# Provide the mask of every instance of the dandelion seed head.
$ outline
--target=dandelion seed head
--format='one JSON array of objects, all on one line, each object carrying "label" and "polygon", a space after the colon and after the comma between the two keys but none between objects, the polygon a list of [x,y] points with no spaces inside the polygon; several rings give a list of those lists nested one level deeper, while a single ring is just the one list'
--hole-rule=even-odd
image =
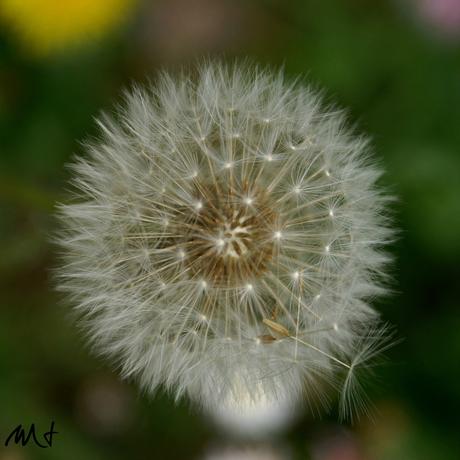
[{"label": "dandelion seed head", "polygon": [[[319,97],[308,87],[283,81],[283,75],[253,67],[217,64],[202,64],[194,77],[161,75],[151,87],[132,89],[118,115],[100,118],[101,140],[92,143],[85,158],[78,159],[73,166],[76,199],[60,208],[62,230],[59,240],[64,260],[58,272],[58,287],[68,293],[82,317],[93,347],[117,363],[124,377],[135,377],[146,391],[154,393],[161,384],[178,398],[184,395],[215,412],[229,401],[275,404],[281,400],[294,405],[308,397],[312,404],[322,405],[327,399],[322,381],[353,370],[368,359],[356,359],[360,347],[373,350],[377,347],[361,342],[367,330],[375,328],[378,318],[368,301],[384,291],[382,284],[387,258],[381,249],[392,237],[386,212],[388,200],[375,183],[382,172],[372,163],[367,142],[348,131],[342,114],[323,109]],[[343,391],[351,391],[358,386],[348,376]],[[356,398],[349,395],[340,397],[347,404]]]}]

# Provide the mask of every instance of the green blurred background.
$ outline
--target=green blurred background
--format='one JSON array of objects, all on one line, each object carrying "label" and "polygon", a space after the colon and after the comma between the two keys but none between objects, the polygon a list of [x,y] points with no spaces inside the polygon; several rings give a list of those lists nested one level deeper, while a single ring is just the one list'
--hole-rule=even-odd
[{"label": "green blurred background", "polygon": [[[49,239],[57,227],[53,217],[55,202],[66,198],[67,164],[74,153],[83,153],[80,141],[96,134],[94,117],[120,100],[121,91],[135,81],[143,81],[162,66],[174,69],[200,56],[250,57],[255,61],[285,68],[287,75],[306,74],[315,85],[326,89],[326,98],[348,108],[351,121],[373,138],[376,154],[387,171],[383,182],[400,198],[394,209],[401,237],[391,249],[397,259],[392,269],[394,294],[377,305],[385,319],[394,324],[404,341],[389,351],[387,364],[377,370],[377,384],[370,391],[376,406],[374,421],[363,419],[354,426],[338,425],[335,413],[316,421],[304,416],[289,429],[285,437],[273,441],[293,459],[334,460],[455,460],[460,458],[460,314],[459,304],[460,216],[460,0],[149,0],[101,0],[115,17],[110,25],[96,17],[89,31],[85,8],[96,8],[97,0],[18,0],[0,0],[0,460],[58,459],[202,459],[212,449],[230,443],[213,426],[185,405],[176,405],[164,394],[153,399],[139,393],[134,384],[122,382],[107,364],[91,356],[79,331],[68,317],[69,307],[54,293],[49,272],[56,260]],[[58,433],[51,449],[41,449],[29,443],[27,447],[2,447],[6,436],[16,425],[34,423],[45,432],[54,419]],[[52,21],[73,28],[68,40],[57,33]],[[76,7],[82,17],[65,9]],[[55,5],[66,4],[64,11]]]}]

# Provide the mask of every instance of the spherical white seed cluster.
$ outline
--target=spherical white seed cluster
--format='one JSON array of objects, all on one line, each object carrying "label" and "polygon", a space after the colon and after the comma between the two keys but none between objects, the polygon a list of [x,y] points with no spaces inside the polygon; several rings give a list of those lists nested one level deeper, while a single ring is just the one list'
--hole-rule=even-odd
[{"label": "spherical white seed cluster", "polygon": [[374,186],[381,172],[371,163],[366,140],[350,135],[341,113],[324,110],[317,95],[310,88],[285,82],[282,75],[248,66],[218,64],[203,64],[192,76],[163,74],[149,89],[134,88],[116,118],[105,117],[99,122],[103,139],[88,146],[88,158],[79,158],[73,167],[76,201],[61,207],[63,263],[59,271],[60,287],[71,295],[96,350],[116,361],[125,376],[136,376],[143,388],[153,392],[161,383],[178,397],[184,394],[207,407],[220,407],[230,401],[297,401],[307,397],[311,402],[326,402],[326,384],[344,374],[342,399],[345,409],[354,398],[354,369],[375,354],[380,333],[376,328],[378,317],[366,302],[381,291],[382,270],[387,260],[380,247],[391,237],[384,211],[387,199]]}]

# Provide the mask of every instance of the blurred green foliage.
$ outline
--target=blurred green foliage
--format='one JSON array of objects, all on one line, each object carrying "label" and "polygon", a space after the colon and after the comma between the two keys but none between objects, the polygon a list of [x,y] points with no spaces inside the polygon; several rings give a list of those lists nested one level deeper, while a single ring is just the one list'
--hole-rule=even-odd
[{"label": "blurred green foliage", "polygon": [[[148,20],[179,1],[170,1],[144,2],[137,19],[102,43],[38,61],[21,52],[5,27],[0,30],[0,404],[0,442],[15,425],[36,422],[44,431],[54,419],[59,432],[53,448],[44,450],[32,446],[0,449],[0,459],[186,459],[199,458],[218,434],[200,416],[182,405],[177,406],[165,395],[152,400],[138,393],[134,385],[119,382],[116,373],[86,350],[83,337],[69,317],[67,305],[53,292],[50,271],[57,256],[50,240],[56,229],[53,217],[54,202],[64,200],[68,173],[65,166],[73,154],[84,151],[78,142],[95,134],[94,118],[102,108],[109,111],[123,89],[134,80],[142,81],[164,64],[175,67],[202,55],[224,52],[228,58],[249,55],[258,62],[284,66],[289,75],[305,74],[313,84],[327,89],[325,98],[349,109],[350,119],[373,138],[376,154],[386,169],[385,184],[398,197],[394,215],[401,234],[391,249],[395,256],[393,294],[379,305],[383,317],[395,325],[404,341],[388,353],[388,364],[377,371],[379,381],[372,395],[379,409],[374,424],[366,420],[349,429],[370,460],[454,460],[460,457],[459,437],[460,427],[460,315],[458,291],[460,246],[460,44],[441,39],[419,24],[397,1],[333,0],[275,0],[235,2],[241,29],[257,31],[238,40],[232,36],[220,46],[191,46],[181,54],[165,57],[160,38],[152,45],[139,30],[150,27]],[[333,416],[319,423],[304,417],[287,435],[295,458],[308,458],[322,426],[335,426]],[[170,41],[175,41],[174,28],[168,31]],[[225,14],[228,2],[219,1]]]}]

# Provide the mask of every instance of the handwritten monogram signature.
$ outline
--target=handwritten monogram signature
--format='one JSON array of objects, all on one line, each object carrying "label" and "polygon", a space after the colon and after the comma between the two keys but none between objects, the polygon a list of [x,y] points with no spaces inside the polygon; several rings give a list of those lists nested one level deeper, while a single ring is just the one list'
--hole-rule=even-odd
[{"label": "handwritten monogram signature", "polygon": [[53,436],[59,433],[55,429],[55,423],[53,420],[50,425],[50,429],[42,434],[37,433],[34,422],[28,428],[23,428],[22,424],[20,424],[15,428],[11,432],[6,439],[4,444],[6,448],[13,443],[17,445],[20,443],[22,446],[26,446],[31,439],[39,448],[45,448],[52,447],[53,441]]}]

